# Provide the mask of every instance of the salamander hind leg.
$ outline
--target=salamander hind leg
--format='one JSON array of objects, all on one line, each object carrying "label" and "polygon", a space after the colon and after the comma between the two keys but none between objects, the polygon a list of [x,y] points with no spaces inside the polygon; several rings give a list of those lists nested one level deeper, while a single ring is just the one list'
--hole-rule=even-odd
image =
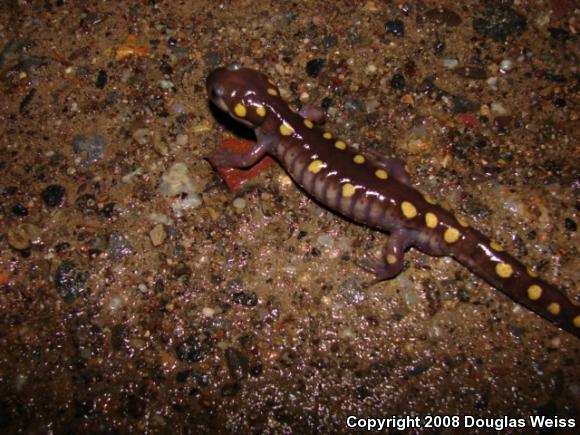
[{"label": "salamander hind leg", "polygon": [[324,110],[320,107],[311,105],[305,105],[300,109],[299,114],[304,118],[311,121],[315,124],[319,125],[325,123],[326,117]]},{"label": "salamander hind leg", "polygon": [[403,265],[404,257],[404,253],[411,244],[411,235],[407,230],[399,229],[391,234],[383,248],[382,253],[383,258],[365,259],[357,261],[357,265],[368,272],[374,274],[375,278],[372,284],[385,280],[393,278],[401,272]]}]

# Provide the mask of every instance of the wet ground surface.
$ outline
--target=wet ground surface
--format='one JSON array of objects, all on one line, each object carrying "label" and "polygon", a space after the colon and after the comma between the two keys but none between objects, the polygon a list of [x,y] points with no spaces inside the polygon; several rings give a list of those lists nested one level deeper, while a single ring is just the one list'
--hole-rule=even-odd
[{"label": "wet ground surface", "polygon": [[345,221],[308,199],[275,164],[233,195],[204,158],[223,140],[236,135],[208,106],[203,80],[215,66],[234,61],[267,72],[279,85],[283,96],[293,105],[320,104],[328,113],[327,128],[360,148],[406,159],[417,188],[449,206],[578,301],[578,43],[578,3],[572,0],[532,2],[449,2],[443,11],[435,8],[443,2],[327,1],[294,2],[202,1],[12,1],[0,5],[0,430],[4,433],[111,433],[171,431],[197,433],[342,433],[348,416],[457,415],[526,418],[531,415],[576,418],[580,401],[579,341],[516,304],[449,259],[429,257],[411,249],[405,271],[395,279],[370,287],[371,277],[353,262],[380,249],[384,235]]}]

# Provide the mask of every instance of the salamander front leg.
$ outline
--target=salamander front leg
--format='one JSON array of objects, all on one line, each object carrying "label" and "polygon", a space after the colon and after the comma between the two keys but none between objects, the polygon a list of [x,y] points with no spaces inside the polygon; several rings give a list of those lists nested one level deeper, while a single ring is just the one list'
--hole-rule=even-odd
[{"label": "salamander front leg", "polygon": [[373,150],[368,150],[368,153],[373,157],[374,157],[378,166],[384,169],[388,172],[389,176],[391,176],[401,183],[411,186],[411,178],[406,168],[405,162],[399,158],[393,157],[386,157]]},{"label": "salamander front leg", "polygon": [[408,231],[401,229],[393,232],[389,237],[382,251],[383,258],[367,259],[357,262],[358,265],[365,270],[375,275],[375,279],[373,280],[372,284],[388,279],[392,278],[399,274],[402,270],[405,250],[411,245],[411,236]]},{"label": "salamander front leg", "polygon": [[274,138],[267,135],[262,135],[257,133],[257,144],[247,151],[242,153],[236,153],[223,148],[216,148],[206,159],[215,167],[240,168],[245,168],[255,164],[268,153],[272,151],[274,142]]}]

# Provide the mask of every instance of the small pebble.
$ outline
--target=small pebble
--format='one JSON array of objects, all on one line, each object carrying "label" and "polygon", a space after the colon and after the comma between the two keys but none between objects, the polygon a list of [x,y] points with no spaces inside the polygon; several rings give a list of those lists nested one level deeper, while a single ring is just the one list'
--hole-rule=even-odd
[{"label": "small pebble", "polygon": [[65,188],[60,185],[50,185],[45,188],[41,194],[43,200],[46,206],[51,207],[56,207],[62,205],[66,191]]},{"label": "small pebble", "polygon": [[161,89],[165,90],[169,90],[174,88],[175,86],[173,82],[169,80],[165,79],[163,79],[159,81],[159,85]]},{"label": "small pebble", "polygon": [[325,248],[332,248],[334,244],[334,239],[333,237],[326,234],[321,235],[317,237],[317,242],[318,246]]},{"label": "small pebble", "polygon": [[494,115],[499,116],[504,116],[509,114],[508,110],[502,103],[498,102],[492,102],[490,106],[491,111]]},{"label": "small pebble", "polygon": [[163,243],[166,238],[167,234],[166,234],[164,226],[162,224],[158,224],[150,231],[149,235],[153,246],[159,246]]},{"label": "small pebble", "polygon": [[15,216],[24,217],[28,215],[28,209],[24,206],[21,204],[17,204],[12,207],[12,212]]},{"label": "small pebble", "polygon": [[327,49],[333,47],[337,44],[337,39],[335,36],[331,35],[327,35],[323,38],[322,42],[323,46]]},{"label": "small pebble", "polygon": [[107,253],[112,260],[118,260],[127,256],[133,253],[133,248],[125,235],[117,232],[113,232],[107,236]]},{"label": "small pebble", "polygon": [[306,65],[306,72],[308,76],[315,78],[319,75],[322,69],[325,64],[325,60],[320,58],[316,58],[309,61]]},{"label": "small pebble", "polygon": [[28,249],[31,245],[40,241],[41,232],[40,228],[32,224],[28,223],[24,223],[14,228],[8,230],[7,237],[7,241],[10,246],[14,249],[19,250],[23,250]]},{"label": "small pebble", "polygon": [[397,90],[401,90],[405,88],[406,82],[405,78],[402,74],[396,73],[392,78],[390,82],[390,84],[391,88]]},{"label": "small pebble", "polygon": [[105,86],[107,82],[107,75],[106,71],[102,70],[101,69],[98,73],[97,78],[95,85],[98,89],[103,89]]},{"label": "small pebble", "polygon": [[57,269],[55,273],[54,280],[55,285],[59,293],[67,304],[73,303],[75,299],[85,293],[85,284],[88,278],[88,273],[85,272],[79,269],[76,264],[70,261],[64,261]]},{"label": "small pebble", "polygon": [[557,98],[553,100],[553,103],[554,107],[558,108],[562,108],[566,107],[566,100],[562,98]]},{"label": "small pebble", "polygon": [[577,230],[577,226],[576,222],[572,219],[568,217],[566,218],[565,219],[565,226],[566,230],[571,231],[575,231]]},{"label": "small pebble", "polygon": [[366,68],[366,73],[369,74],[375,74],[377,71],[377,67],[373,64],[368,64]]},{"label": "small pebble", "polygon": [[215,309],[208,307],[204,307],[202,310],[202,314],[207,317],[213,317],[215,314]]},{"label": "small pebble", "polygon": [[504,74],[512,70],[513,68],[513,61],[512,61],[508,59],[503,59],[505,60],[502,60],[499,67],[499,71]]},{"label": "small pebble", "polygon": [[79,166],[82,168],[92,165],[101,159],[104,155],[107,144],[105,137],[98,134],[91,136],[77,135],[72,142],[73,150],[74,152],[80,160]]},{"label": "small pebble", "polygon": [[394,35],[398,37],[400,37],[404,36],[404,25],[403,21],[402,21],[398,19],[386,22],[385,27],[386,32]]},{"label": "small pebble", "polygon": [[456,13],[448,9],[444,8],[436,8],[430,10],[425,13],[425,19],[429,22],[440,25],[446,25],[451,27],[458,26],[462,21],[460,16]]},{"label": "small pebble", "polygon": [[246,201],[244,198],[238,197],[233,201],[233,205],[236,209],[240,210],[246,207]]},{"label": "small pebble", "polygon": [[177,145],[182,146],[183,146],[187,145],[188,141],[188,135],[186,134],[178,134],[176,137],[175,141]]},{"label": "small pebble", "polygon": [[138,144],[143,145],[147,144],[149,141],[149,137],[151,136],[151,132],[149,129],[145,128],[139,128],[134,131],[134,132],[132,136],[133,138]]},{"label": "small pebble", "polygon": [[116,310],[122,306],[123,306],[123,300],[122,298],[118,296],[115,296],[110,299],[108,306],[110,310]]},{"label": "small pebble", "polygon": [[449,59],[444,59],[443,62],[443,66],[448,69],[454,69],[459,65],[459,61],[456,59],[451,58]]}]

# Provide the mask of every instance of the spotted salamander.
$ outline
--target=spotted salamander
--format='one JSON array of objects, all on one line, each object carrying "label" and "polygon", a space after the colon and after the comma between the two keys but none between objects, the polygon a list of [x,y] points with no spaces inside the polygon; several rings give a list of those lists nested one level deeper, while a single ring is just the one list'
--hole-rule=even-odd
[{"label": "spotted salamander", "polygon": [[245,153],[232,153],[219,148],[207,158],[213,166],[243,168],[254,164],[267,154],[273,156],[305,191],[325,206],[355,221],[389,234],[380,259],[364,260],[358,264],[375,275],[375,282],[395,277],[402,270],[404,252],[412,246],[430,255],[452,257],[511,298],[580,338],[580,308],[553,286],[538,278],[537,274],[506,253],[501,246],[467,225],[462,219],[438,205],[430,198],[412,187],[407,169],[400,159],[377,156],[368,158],[290,108],[281,97],[275,83],[260,72],[235,64],[215,69],[209,76],[205,85],[212,103],[238,121],[253,129],[257,139],[256,145]]}]

